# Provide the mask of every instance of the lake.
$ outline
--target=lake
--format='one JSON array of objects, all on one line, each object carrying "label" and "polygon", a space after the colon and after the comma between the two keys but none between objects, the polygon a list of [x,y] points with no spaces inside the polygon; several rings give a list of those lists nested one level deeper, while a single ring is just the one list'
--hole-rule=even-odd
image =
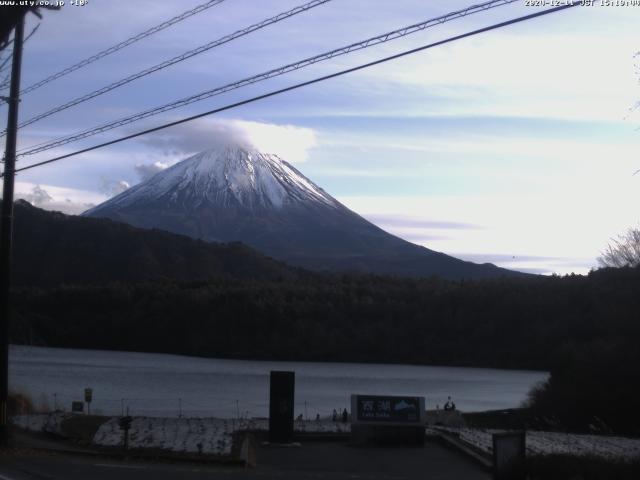
[{"label": "lake", "polygon": [[295,397],[296,413],[311,418],[330,415],[333,409],[349,408],[350,393],[425,396],[427,409],[442,408],[449,394],[461,411],[478,411],[518,407],[525,399],[531,387],[547,378],[547,372],[515,370],[380,364],[294,362],[212,359],[163,354],[10,346],[10,389],[29,394],[38,406],[70,410],[72,400],[83,400],[85,386],[93,389],[92,414],[119,415],[128,411],[131,415],[172,416],[260,417],[268,415],[269,375],[270,370],[290,370],[296,373]]}]

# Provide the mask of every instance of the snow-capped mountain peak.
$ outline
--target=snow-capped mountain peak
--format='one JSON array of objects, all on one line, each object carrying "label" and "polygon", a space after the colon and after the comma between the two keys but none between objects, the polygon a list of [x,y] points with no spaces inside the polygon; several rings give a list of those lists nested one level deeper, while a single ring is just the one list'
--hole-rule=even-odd
[{"label": "snow-capped mountain peak", "polygon": [[276,155],[262,153],[252,148],[236,144],[217,147],[194,155],[158,173],[98,207],[102,208],[106,206],[125,207],[143,200],[147,202],[161,201],[186,205],[196,208],[206,203],[211,203],[219,206],[234,205],[249,208],[281,208],[286,205],[302,202],[320,203],[326,206],[337,207],[338,203],[322,189],[309,180],[290,164]]},{"label": "snow-capped mountain peak", "polygon": [[207,241],[226,242],[240,241],[272,257],[296,265],[317,270],[360,271],[399,275],[426,276],[437,274],[452,278],[478,278],[498,276],[504,272],[494,266],[471,264],[408,242],[383,231],[337,201],[288,163],[275,155],[262,153],[238,144],[231,144],[204,151],[173,165],[82,215],[96,217],[104,217],[144,228],[160,229]]}]

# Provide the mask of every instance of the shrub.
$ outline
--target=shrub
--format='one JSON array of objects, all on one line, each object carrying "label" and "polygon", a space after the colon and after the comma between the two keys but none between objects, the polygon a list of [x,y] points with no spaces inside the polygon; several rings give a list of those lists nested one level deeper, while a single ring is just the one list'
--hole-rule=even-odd
[{"label": "shrub", "polygon": [[22,392],[10,392],[8,398],[8,415],[17,415],[33,413],[36,411],[33,402],[30,397],[26,394]]}]

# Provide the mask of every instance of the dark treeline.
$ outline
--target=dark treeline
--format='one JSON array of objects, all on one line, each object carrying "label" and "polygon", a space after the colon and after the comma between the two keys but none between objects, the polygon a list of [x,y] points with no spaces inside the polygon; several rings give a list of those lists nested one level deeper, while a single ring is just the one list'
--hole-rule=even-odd
[{"label": "dark treeline", "polygon": [[[640,364],[638,344],[640,337],[640,268],[598,270],[586,276],[540,277],[453,282],[435,278],[419,280],[357,275],[309,275],[290,279],[262,280],[222,279],[191,283],[167,281],[99,286],[65,286],[47,289],[33,288],[17,290],[12,338],[14,342],[53,346],[162,352],[218,357],[334,361],[391,362],[551,370],[552,380],[533,395],[539,413],[559,416],[576,429],[593,422],[597,412],[603,422],[620,431],[639,427],[638,415],[626,407],[635,403]],[[625,420],[611,418],[620,415],[625,410]]]},{"label": "dark treeline", "polygon": [[14,258],[13,279],[16,285],[49,287],[63,284],[102,285],[112,282],[134,283],[162,279],[181,281],[205,280],[214,277],[225,276],[241,279],[249,278],[263,280],[284,278],[291,280],[308,274],[301,269],[292,267],[268,257],[240,243],[219,244],[201,241],[159,230],[139,229],[126,224],[104,219],[65,215],[36,208],[24,201],[18,200],[15,205]]},{"label": "dark treeline", "polygon": [[587,276],[543,277],[454,282],[436,279],[419,280],[357,275],[312,275],[303,279],[267,281],[226,279],[186,283],[168,281],[100,286],[65,286],[48,289],[31,288],[18,290],[15,303],[16,315],[13,333],[14,341],[57,346],[164,352],[220,357],[391,362],[541,369],[549,369],[575,347],[583,345],[617,345],[631,338],[640,339],[640,269],[600,270]]}]

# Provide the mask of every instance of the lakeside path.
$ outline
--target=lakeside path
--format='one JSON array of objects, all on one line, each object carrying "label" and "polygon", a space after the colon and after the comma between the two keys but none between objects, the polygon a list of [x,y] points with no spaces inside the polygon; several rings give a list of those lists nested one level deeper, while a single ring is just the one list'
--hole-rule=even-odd
[{"label": "lakeside path", "polygon": [[[300,446],[291,448],[267,447],[259,441],[255,442],[255,467],[250,468],[224,463],[208,463],[204,458],[200,462],[192,456],[169,458],[166,454],[168,445],[184,452],[197,442],[187,436],[188,431],[202,440],[201,428],[214,423],[219,434],[227,435],[228,430],[242,426],[261,431],[267,429],[266,419],[251,420],[245,424],[217,419],[160,419],[138,418],[137,442],[148,445],[148,433],[154,431],[164,440],[164,450],[158,450],[145,457],[134,456],[144,449],[125,454],[119,449],[101,447],[95,444],[81,446],[57,437],[69,427],[67,414],[14,416],[14,423],[23,427],[14,434],[14,450],[0,451],[0,480],[108,479],[116,477],[120,480],[134,479],[196,479],[207,478],[230,479],[269,478],[288,479],[363,479],[380,480],[423,479],[427,471],[431,480],[488,480],[490,475],[466,456],[434,442],[427,442],[423,447],[380,447],[366,448],[349,446],[346,440],[349,424],[328,421],[296,422],[298,431],[305,430],[299,438]],[[104,418],[94,435],[110,442],[120,442],[121,432],[114,428],[109,418]],[[318,436],[318,433],[343,433],[332,441]],[[221,442],[209,442],[219,452],[227,451],[227,446]],[[232,428],[221,428],[227,422]]]},{"label": "lakeside path", "polygon": [[115,460],[98,456],[74,456],[22,450],[0,452],[0,478],[4,480],[87,480],[103,480],[115,478],[119,480],[162,480],[175,479],[198,480],[202,479],[239,480],[249,479],[316,480],[330,479],[343,480],[408,480],[428,478],[432,480],[489,480],[492,476],[462,455],[434,443],[427,443],[424,447],[402,448],[360,448],[350,447],[344,442],[303,442],[299,448],[270,448],[258,447],[256,468],[247,468],[221,465]]}]

